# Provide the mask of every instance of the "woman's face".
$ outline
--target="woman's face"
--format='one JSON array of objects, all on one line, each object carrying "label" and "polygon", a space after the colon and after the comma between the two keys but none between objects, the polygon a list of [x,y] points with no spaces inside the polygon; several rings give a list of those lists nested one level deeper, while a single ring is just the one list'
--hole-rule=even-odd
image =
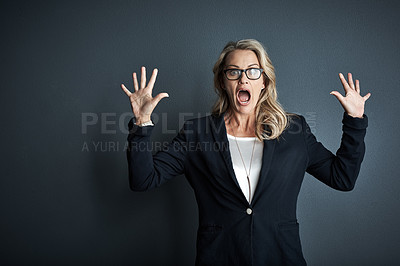
[{"label": "woman's face", "polygon": [[[227,92],[230,102],[230,111],[237,112],[243,114],[254,114],[256,105],[262,91],[265,87],[264,82],[264,75],[261,74],[261,77],[255,80],[249,79],[243,71],[238,80],[228,80],[227,76],[224,73],[224,82],[223,87]],[[227,55],[226,62],[224,70],[231,69],[238,69],[243,70],[251,68],[261,68],[256,54],[250,50],[234,50]]]}]

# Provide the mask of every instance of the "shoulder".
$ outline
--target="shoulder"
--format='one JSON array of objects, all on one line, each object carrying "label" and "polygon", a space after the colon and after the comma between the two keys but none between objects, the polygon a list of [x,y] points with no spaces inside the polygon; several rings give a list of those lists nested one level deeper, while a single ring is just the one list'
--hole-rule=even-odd
[{"label": "shoulder", "polygon": [[295,113],[289,113],[287,114],[288,120],[288,128],[293,127],[299,127],[303,125],[306,121],[303,115]]},{"label": "shoulder", "polygon": [[293,113],[289,113],[287,114],[288,120],[288,124],[284,132],[284,134],[292,134],[290,135],[297,134],[302,134],[309,131],[309,127],[304,116],[299,114]]},{"label": "shoulder", "polygon": [[287,113],[288,120],[289,124],[292,123],[300,122],[304,120],[304,116],[300,115],[302,114],[292,113]]}]

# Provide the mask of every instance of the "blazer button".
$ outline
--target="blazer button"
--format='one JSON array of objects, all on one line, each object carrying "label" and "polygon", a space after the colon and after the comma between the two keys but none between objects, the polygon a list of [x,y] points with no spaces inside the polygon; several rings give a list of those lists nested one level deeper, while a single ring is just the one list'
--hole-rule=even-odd
[{"label": "blazer button", "polygon": [[246,213],[249,215],[253,214],[252,213],[252,209],[251,208],[247,208]]}]

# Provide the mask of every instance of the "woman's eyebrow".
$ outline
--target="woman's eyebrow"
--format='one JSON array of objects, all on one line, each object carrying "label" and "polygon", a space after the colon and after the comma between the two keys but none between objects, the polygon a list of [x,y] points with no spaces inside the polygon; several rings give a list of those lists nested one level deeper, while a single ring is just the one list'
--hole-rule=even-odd
[{"label": "woman's eyebrow", "polygon": [[239,66],[235,65],[228,65],[225,67],[234,67],[239,68]]},{"label": "woman's eyebrow", "polygon": [[[259,66],[259,64],[255,63],[248,65],[248,67],[255,66]],[[241,68],[239,66],[235,65],[228,65],[225,67],[232,67]]]}]

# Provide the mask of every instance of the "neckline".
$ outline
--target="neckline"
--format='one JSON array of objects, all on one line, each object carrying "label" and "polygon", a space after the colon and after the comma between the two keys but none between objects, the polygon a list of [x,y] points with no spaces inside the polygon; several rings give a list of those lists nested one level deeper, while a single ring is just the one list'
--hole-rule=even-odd
[{"label": "neckline", "polygon": [[[258,138],[256,137],[236,137],[236,139],[242,141],[253,141]],[[235,137],[236,136],[231,135],[227,133],[227,135],[229,139],[233,139],[234,141]]]}]

